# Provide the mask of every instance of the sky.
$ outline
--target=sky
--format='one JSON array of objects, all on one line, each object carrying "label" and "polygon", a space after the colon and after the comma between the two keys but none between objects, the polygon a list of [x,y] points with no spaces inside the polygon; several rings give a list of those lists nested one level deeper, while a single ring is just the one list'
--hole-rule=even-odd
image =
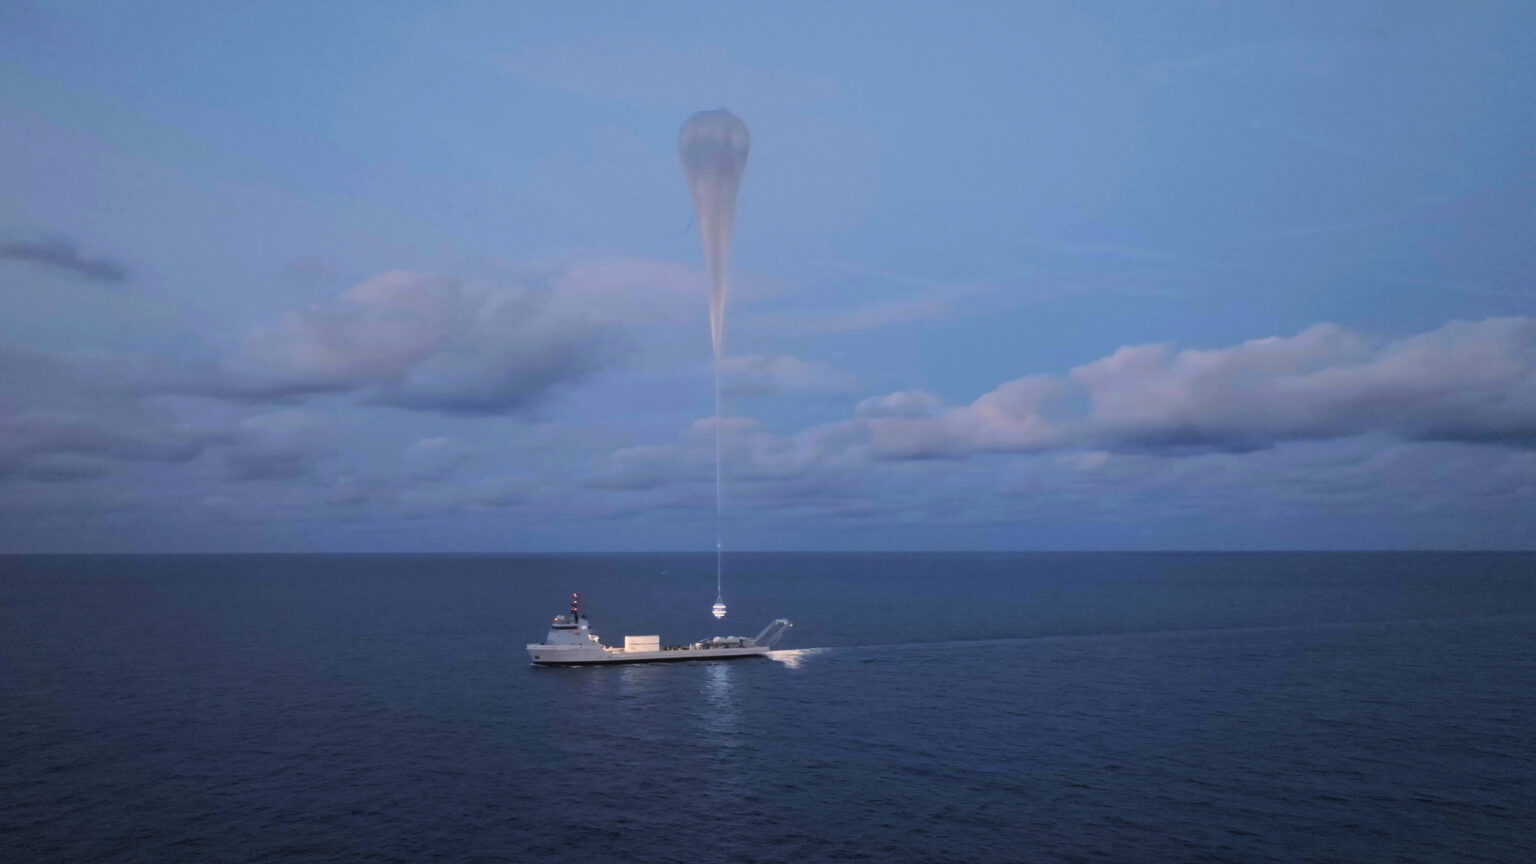
[{"label": "sky", "polygon": [[[714,549],[714,435],[722,437],[725,550],[1531,549],[1536,522],[1536,6],[1529,3],[579,3],[0,3],[0,552],[468,552]],[[719,420],[714,415],[709,312],[700,238],[677,152],[679,127],[692,112],[725,106],[747,123],[753,142],[739,199]]]}]

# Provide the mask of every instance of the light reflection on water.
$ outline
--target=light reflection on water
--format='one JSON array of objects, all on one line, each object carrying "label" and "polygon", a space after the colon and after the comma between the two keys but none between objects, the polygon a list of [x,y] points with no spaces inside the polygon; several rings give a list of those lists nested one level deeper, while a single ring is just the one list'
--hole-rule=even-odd
[{"label": "light reflection on water", "polygon": [[639,663],[641,664],[624,664],[619,667],[621,686],[626,695],[647,693],[655,687],[665,673],[665,669],[659,664]]},{"label": "light reflection on water", "polygon": [[728,661],[718,661],[709,664],[703,679],[702,692],[704,711],[702,726],[711,743],[723,748],[733,748],[737,746],[737,725],[739,712],[732,691],[732,663]]},{"label": "light reflection on water", "polygon": [[770,659],[778,662],[791,669],[801,669],[807,658],[824,652],[829,649],[821,648],[811,648],[809,649],[793,649],[770,651],[766,656]]},{"label": "light reflection on water", "polygon": [[739,675],[737,668],[739,661],[716,661],[706,664],[701,681],[701,736],[709,751],[709,762],[712,766],[711,783],[725,795],[740,796],[746,794],[748,781],[742,760],[743,731],[740,727],[740,708],[736,689],[739,683],[732,679]]}]

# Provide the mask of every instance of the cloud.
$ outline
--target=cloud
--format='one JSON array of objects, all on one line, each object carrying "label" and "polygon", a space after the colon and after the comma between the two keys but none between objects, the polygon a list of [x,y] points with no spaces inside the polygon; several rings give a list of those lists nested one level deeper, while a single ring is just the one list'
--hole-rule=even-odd
[{"label": "cloud", "polygon": [[286,410],[247,417],[237,423],[223,454],[228,478],[236,480],[277,480],[292,479],[310,474],[319,458],[331,450],[336,431],[333,424],[324,416],[300,410]]},{"label": "cloud", "polygon": [[154,406],[146,404],[131,392],[122,373],[124,365],[71,358],[0,344],[0,405],[0,476],[56,481],[81,478],[105,472],[109,461],[180,463],[189,461],[224,438],[219,430],[186,424]]},{"label": "cloud", "polygon": [[[1158,475],[1165,491],[1185,483],[1219,484],[1232,462],[1205,458],[1219,454],[1231,458],[1318,442],[1374,439],[1373,452],[1395,442],[1446,447],[1491,444],[1523,454],[1536,442],[1536,319],[1509,318],[1449,323],[1440,329],[1385,343],[1328,323],[1291,336],[1259,339],[1216,350],[1175,349],[1165,344],[1129,346],[1061,376],[1037,375],[1011,380],[966,405],[952,406],[931,392],[905,391],[863,400],[848,419],[783,435],[745,417],[720,420],[726,476],[734,495],[775,507],[839,501],[900,501],[912,492],[893,480],[924,486],[920,498],[937,496],[937,484],[969,476],[969,496],[979,495],[991,469],[957,464],[984,454],[1033,455],[1028,483],[1045,482],[1055,495],[1065,486],[1094,498],[1124,482],[1146,486],[1125,472],[1130,468]],[[585,485],[634,493],[713,482],[713,419],[698,420],[677,443],[621,447],[585,479]],[[1186,473],[1215,465],[1216,480]],[[1092,506],[1111,506],[1113,495]],[[1095,479],[1116,476],[1106,487]]]},{"label": "cloud", "polygon": [[397,492],[394,496],[394,506],[404,515],[414,518],[451,514],[470,513],[517,507],[528,501],[531,485],[528,478],[519,474],[494,476],[451,485],[442,484],[417,487]]},{"label": "cloud", "polygon": [[856,406],[855,415],[864,418],[913,418],[932,417],[943,411],[946,406],[942,398],[924,391],[901,391],[881,397],[874,397],[863,400]]},{"label": "cloud", "polygon": [[211,379],[181,383],[178,387],[229,398],[267,400],[314,394],[355,392],[377,402],[411,409],[462,415],[509,414],[530,409],[562,385],[577,381],[612,361],[619,349],[606,327],[586,317],[552,311],[549,292],[519,287],[486,286],[457,279],[394,271],[366,280],[333,303],[292,314],[281,325],[251,332],[238,356],[227,362]]},{"label": "cloud", "polygon": [[59,234],[24,240],[0,241],[0,258],[29,262],[65,271],[92,281],[112,284],[123,283],[128,277],[128,271],[125,265],[114,259],[106,257],[86,257],[81,255],[73,241]]},{"label": "cloud", "polygon": [[1071,387],[1063,380],[1049,376],[1031,376],[1006,383],[964,407],[947,407],[936,395],[919,392],[902,392],[863,401],[858,407],[852,425],[864,430],[869,440],[873,457],[884,459],[915,459],[958,458],[973,452],[1035,452],[1069,446],[1070,424],[1060,419],[1071,408]]},{"label": "cloud", "polygon": [[19,471],[21,478],[37,483],[59,483],[96,479],[108,475],[109,469],[105,460],[96,456],[67,452],[41,454],[29,460]]},{"label": "cloud", "polygon": [[94,358],[57,355],[0,345],[0,367],[16,374],[0,377],[0,480],[61,483],[102,478],[136,462],[165,469],[191,464],[210,451],[223,459],[226,477],[235,480],[293,478],[309,473],[317,459],[328,452],[335,435],[334,424],[323,415],[291,409],[243,417],[200,400],[143,393],[138,388],[132,363],[125,358]]},{"label": "cloud", "polygon": [[171,462],[185,462],[199,454],[211,441],[208,435],[195,430],[166,425],[127,427],[115,421],[122,419],[96,414],[25,410],[0,417],[0,464],[20,462],[34,455],[54,454],[101,455],[124,460]]},{"label": "cloud", "polygon": [[1536,442],[1536,320],[1523,317],[1450,323],[1434,331],[1383,344],[1334,324],[1319,324],[1290,337],[1258,339],[1218,350],[1176,349],[1166,344],[1128,346],[1061,376],[1033,376],[1008,382],[967,405],[942,409],[924,395],[917,413],[887,410],[915,396],[898,394],[862,403],[857,421],[867,428],[877,454],[887,458],[928,458],[972,453],[1088,449],[1122,452],[1145,450],[1258,450],[1286,441],[1331,439],[1380,432],[1403,440],[1486,442],[1526,448]]},{"label": "cloud", "polygon": [[1267,447],[1284,440],[1329,439],[1380,431],[1407,440],[1492,442],[1525,447],[1536,441],[1536,319],[1506,318],[1450,323],[1436,330],[1380,345],[1334,324],[1319,324],[1289,338],[1258,339],[1225,349],[1172,351],[1167,345],[1127,347],[1104,359],[1073,370],[1069,377],[1084,390],[1092,406],[1088,420],[1095,436],[1120,447],[1210,446],[1229,449]]},{"label": "cloud", "polygon": [[790,355],[754,355],[729,356],[721,360],[722,388],[726,395],[738,397],[764,397],[794,394],[844,392],[854,389],[858,381],[851,375],[822,362],[804,360]]},{"label": "cloud", "polygon": [[714,482],[714,429],[719,426],[722,458],[730,482],[778,482],[804,475],[811,470],[834,471],[862,459],[850,430],[844,423],[815,427],[788,436],[768,431],[760,421],[746,417],[704,418],[692,423],[680,443],[626,447],[612,452],[602,466],[584,478],[587,486],[634,491],[658,488],[676,484]]},{"label": "cloud", "polygon": [[421,480],[446,480],[472,456],[471,450],[462,444],[446,436],[435,436],[418,440],[405,448],[400,455],[398,463],[408,476]]},{"label": "cloud", "polygon": [[[1016,502],[1048,501],[1058,516],[1132,523],[1148,519],[1217,518],[1235,523],[1272,525],[1284,517],[1315,521],[1323,514],[1374,523],[1385,516],[1464,516],[1469,513],[1525,513],[1536,503],[1536,452],[1447,442],[1389,442],[1373,436],[1342,440],[1289,442],[1266,450],[1240,453],[1213,451],[1176,455],[1150,452],[1114,454],[1100,452],[1063,454],[1011,460],[1003,471],[999,493]],[[1354,543],[1369,546],[1373,538],[1361,536]],[[1316,525],[1302,532],[1316,536]]]}]

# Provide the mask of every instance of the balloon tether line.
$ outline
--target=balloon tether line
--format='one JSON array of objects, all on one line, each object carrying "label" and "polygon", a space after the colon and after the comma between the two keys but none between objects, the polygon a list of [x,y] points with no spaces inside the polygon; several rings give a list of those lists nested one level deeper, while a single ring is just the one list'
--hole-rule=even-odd
[{"label": "balloon tether line", "polygon": [[717,589],[717,603],[723,602],[722,583],[723,561],[723,510],[721,440],[721,399],[720,358],[717,353],[714,360],[715,420],[714,424],[716,507]]}]

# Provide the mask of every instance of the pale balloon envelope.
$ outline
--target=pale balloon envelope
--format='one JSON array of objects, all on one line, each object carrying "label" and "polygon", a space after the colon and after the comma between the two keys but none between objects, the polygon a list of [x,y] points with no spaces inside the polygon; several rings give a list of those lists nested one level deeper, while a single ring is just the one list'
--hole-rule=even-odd
[{"label": "pale balloon envelope", "polygon": [[710,285],[709,292],[712,344],[716,358],[722,356],[724,349],[725,310],[729,294],[729,268],[736,201],[750,146],[750,135],[741,120],[723,108],[698,112],[685,121],[680,134],[679,153],[688,179],[699,224]]}]

